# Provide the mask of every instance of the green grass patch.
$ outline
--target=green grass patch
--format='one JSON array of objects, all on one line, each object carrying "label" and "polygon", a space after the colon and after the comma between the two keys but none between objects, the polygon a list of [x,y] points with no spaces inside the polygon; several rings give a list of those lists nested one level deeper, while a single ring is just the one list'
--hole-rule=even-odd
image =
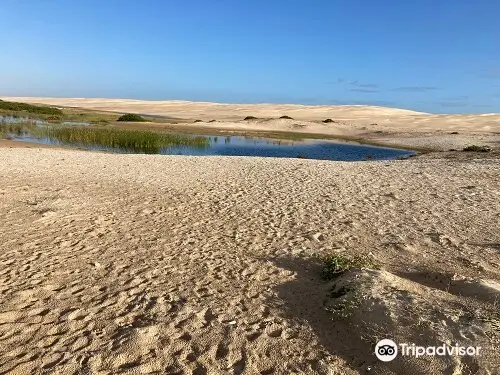
[{"label": "green grass patch", "polygon": [[349,256],[338,254],[324,256],[322,260],[323,266],[322,270],[321,275],[323,279],[328,281],[333,280],[340,276],[344,273],[350,269],[355,268],[367,268],[378,269],[379,267],[373,260],[365,256]]},{"label": "green grass patch", "polygon": [[0,100],[0,110],[5,111],[19,112],[23,112],[32,114],[54,116],[61,116],[64,114],[60,109],[46,106],[31,105],[26,103],[12,102]]},{"label": "green grass patch", "polygon": [[26,118],[28,121],[33,120],[39,120],[57,123],[68,121],[79,122],[93,124],[105,124],[116,121],[119,116],[118,114],[98,112],[83,112],[70,109],[63,109],[59,114],[52,114],[36,112],[29,112],[25,110],[22,110],[22,107],[15,107],[5,106],[0,109],[0,116],[8,116],[16,118]]},{"label": "green grass patch", "polygon": [[174,124],[182,119],[165,116],[142,116],[135,114],[125,114],[114,112],[88,109],[73,107],[63,107],[57,108],[13,102],[8,102],[0,100],[0,116],[10,116],[20,118],[26,118],[29,120],[41,120],[53,123],[72,122],[77,122],[100,125],[107,125],[116,123],[125,125],[127,127],[133,124],[126,124],[126,122],[152,122],[158,124]]},{"label": "green grass patch", "polygon": [[62,119],[64,121],[81,122],[93,124],[106,124],[117,121],[120,114],[116,113],[108,112],[97,111],[85,110],[78,108],[63,108],[64,115]]}]

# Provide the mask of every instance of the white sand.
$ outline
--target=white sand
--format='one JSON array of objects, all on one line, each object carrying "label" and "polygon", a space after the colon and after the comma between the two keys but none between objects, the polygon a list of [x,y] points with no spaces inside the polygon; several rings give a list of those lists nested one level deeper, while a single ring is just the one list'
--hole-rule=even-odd
[{"label": "white sand", "polygon": [[[494,159],[455,161],[421,159],[389,162],[334,162],[288,159],[122,155],[50,149],[0,148],[0,374],[365,374],[500,374],[499,341],[500,251],[500,163]],[[421,345],[459,344],[482,346],[481,357],[401,359],[385,364],[372,355],[376,340],[387,337],[399,342],[414,342]],[[314,256],[327,253],[361,254],[376,260],[383,270],[353,270],[333,282],[323,282]]]}]

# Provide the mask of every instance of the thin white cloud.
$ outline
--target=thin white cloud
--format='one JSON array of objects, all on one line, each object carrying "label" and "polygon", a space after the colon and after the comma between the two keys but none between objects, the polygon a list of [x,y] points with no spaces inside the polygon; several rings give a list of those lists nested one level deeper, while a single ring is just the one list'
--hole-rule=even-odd
[{"label": "thin white cloud", "polygon": [[439,88],[434,86],[404,86],[400,87],[392,89],[392,91],[403,92],[426,92],[435,90],[439,90]]}]

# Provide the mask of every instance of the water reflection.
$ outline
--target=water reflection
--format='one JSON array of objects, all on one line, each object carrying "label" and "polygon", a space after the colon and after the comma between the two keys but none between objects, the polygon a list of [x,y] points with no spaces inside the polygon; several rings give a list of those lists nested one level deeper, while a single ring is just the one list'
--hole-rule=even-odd
[{"label": "water reflection", "polygon": [[132,131],[113,128],[109,129],[90,126],[86,123],[74,122],[58,125],[11,116],[0,116],[0,132],[16,140],[56,145],[63,145],[94,150],[101,150],[122,153],[140,153],[174,155],[210,155],[294,158],[353,161],[358,160],[380,160],[402,158],[412,155],[412,151],[363,145],[354,143],[338,142],[326,140],[288,140],[257,137],[233,136],[191,135],[153,132],[149,131]]}]

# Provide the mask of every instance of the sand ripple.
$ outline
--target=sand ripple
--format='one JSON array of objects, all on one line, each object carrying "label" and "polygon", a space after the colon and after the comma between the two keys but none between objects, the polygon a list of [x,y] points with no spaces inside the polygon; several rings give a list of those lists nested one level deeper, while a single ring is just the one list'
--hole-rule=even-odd
[{"label": "sand ripple", "polygon": [[[370,373],[500,373],[498,347],[500,341],[498,307],[500,212],[498,208],[500,172],[498,161],[489,159],[462,161],[417,159],[404,161],[354,163],[253,158],[116,155],[49,149],[0,149],[0,374],[345,374]],[[421,360],[382,366],[372,354],[375,339],[391,335],[398,340],[433,342],[458,341],[484,346],[486,354],[480,358]],[[354,270],[330,284],[322,281],[315,256],[335,252],[373,257],[383,270]],[[335,316],[335,306],[344,298],[355,298],[357,310],[345,317]],[[354,292],[338,293],[341,287]]]}]

